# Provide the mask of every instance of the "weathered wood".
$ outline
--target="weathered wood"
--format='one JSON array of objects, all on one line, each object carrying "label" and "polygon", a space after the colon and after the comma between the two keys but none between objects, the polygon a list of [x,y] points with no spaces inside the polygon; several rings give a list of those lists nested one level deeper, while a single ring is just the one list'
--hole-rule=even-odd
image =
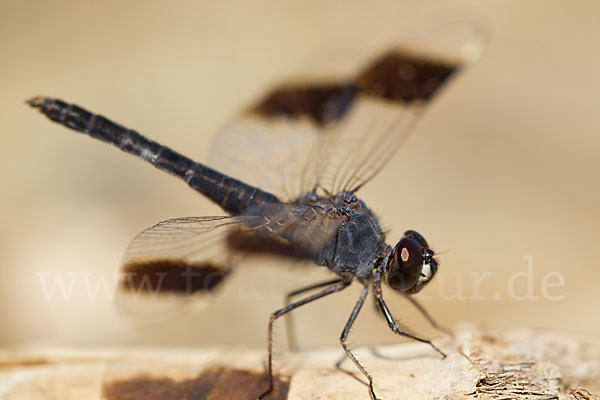
[{"label": "weathered wood", "polygon": [[[369,349],[355,349],[375,380],[375,389],[379,397],[386,400],[405,399],[473,399],[600,400],[600,343],[591,341],[577,340],[549,332],[528,330],[507,332],[470,326],[462,328],[455,337],[436,341],[449,356],[444,361],[426,346],[414,342]],[[145,399],[253,399],[267,386],[263,375],[264,351],[233,348],[212,348],[208,349],[107,349],[97,350],[47,349],[25,349],[0,352],[0,398],[4,400],[39,399],[83,400],[90,399],[122,400]],[[340,349],[328,349],[283,354],[275,360],[280,379],[276,385],[277,390],[269,399],[369,399],[367,387],[350,362],[344,361],[338,370],[334,364],[343,357]]]}]

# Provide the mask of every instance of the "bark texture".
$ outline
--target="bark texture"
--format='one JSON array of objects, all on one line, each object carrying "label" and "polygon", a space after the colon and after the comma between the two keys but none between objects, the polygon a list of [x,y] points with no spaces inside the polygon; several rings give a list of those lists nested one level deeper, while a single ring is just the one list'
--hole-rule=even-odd
[{"label": "bark texture", "polygon": [[[478,399],[491,400],[600,400],[600,345],[597,341],[571,338],[544,331],[504,331],[464,325],[454,338],[441,339],[435,342],[449,355],[444,361],[426,346],[418,343],[407,343],[370,349],[356,349],[357,355],[374,378],[376,394],[386,400]],[[226,348],[188,349],[103,349],[87,350],[30,348],[0,351],[0,400],[39,399],[83,400],[186,399],[253,399],[266,388],[263,369],[265,355],[263,351]],[[266,399],[310,400],[315,399],[369,399],[367,387],[350,362],[345,360],[338,369],[334,364],[344,356],[339,348],[281,354],[276,360],[277,379],[274,393]]]}]

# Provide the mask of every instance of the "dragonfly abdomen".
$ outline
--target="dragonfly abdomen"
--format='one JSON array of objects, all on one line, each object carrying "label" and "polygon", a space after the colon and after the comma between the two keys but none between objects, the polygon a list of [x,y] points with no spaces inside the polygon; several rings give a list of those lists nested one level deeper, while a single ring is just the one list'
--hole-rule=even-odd
[{"label": "dragonfly abdomen", "polygon": [[248,208],[259,209],[261,204],[278,202],[277,197],[260,189],[237,180],[195,161],[169,148],[147,138],[135,131],[122,126],[100,115],[94,114],[74,104],[69,104],[57,99],[37,97],[27,101],[30,105],[37,108],[50,119],[72,129],[113,145],[152,164],[157,168],[176,176],[188,183],[188,185],[221,206],[227,212],[235,215],[244,213]]}]

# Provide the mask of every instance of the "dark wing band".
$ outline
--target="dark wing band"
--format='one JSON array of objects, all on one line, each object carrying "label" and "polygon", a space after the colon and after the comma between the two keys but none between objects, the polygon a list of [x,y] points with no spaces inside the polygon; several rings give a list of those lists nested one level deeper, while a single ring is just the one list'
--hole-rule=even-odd
[{"label": "dark wing band", "polygon": [[415,39],[409,44],[390,50],[369,63],[356,75],[327,82],[284,85],[273,90],[238,120],[219,133],[212,153],[211,164],[235,177],[274,193],[282,198],[295,199],[300,194],[320,187],[327,193],[336,193],[342,190],[356,191],[378,173],[401,146],[419,118],[442,88],[457,72],[476,59],[483,48],[481,34],[473,27],[459,24],[434,35]]},{"label": "dark wing band", "polygon": [[231,217],[192,217],[167,220],[145,230],[132,240],[123,258],[118,296],[122,311],[147,318],[157,315],[180,315],[190,305],[199,308],[209,300],[240,260],[255,256],[271,256],[296,260],[314,260],[325,244],[333,240],[339,227],[340,219],[332,218],[320,208],[299,204],[279,203],[260,208],[261,215],[251,215]]}]

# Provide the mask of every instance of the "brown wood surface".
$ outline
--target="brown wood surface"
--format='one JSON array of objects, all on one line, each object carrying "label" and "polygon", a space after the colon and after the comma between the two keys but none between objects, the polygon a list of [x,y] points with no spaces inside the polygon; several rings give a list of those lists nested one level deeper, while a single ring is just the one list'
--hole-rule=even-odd
[{"label": "brown wood surface", "polygon": [[[374,377],[376,392],[383,399],[517,399],[600,400],[600,344],[591,340],[578,340],[543,331],[502,331],[465,326],[454,337],[436,341],[449,356],[443,361],[426,346],[416,343],[407,343],[373,349],[360,348],[355,351]],[[8,400],[35,399],[95,399],[118,400],[149,399],[254,399],[266,386],[263,373],[264,351],[237,348],[177,349],[130,349],[114,348],[82,350],[68,349],[30,348],[0,351],[0,398]],[[276,367],[279,374],[275,392],[269,399],[369,399],[368,390],[350,362],[344,361],[339,370],[334,365],[343,355],[340,349],[323,349],[291,353],[282,351],[276,359]]]}]

